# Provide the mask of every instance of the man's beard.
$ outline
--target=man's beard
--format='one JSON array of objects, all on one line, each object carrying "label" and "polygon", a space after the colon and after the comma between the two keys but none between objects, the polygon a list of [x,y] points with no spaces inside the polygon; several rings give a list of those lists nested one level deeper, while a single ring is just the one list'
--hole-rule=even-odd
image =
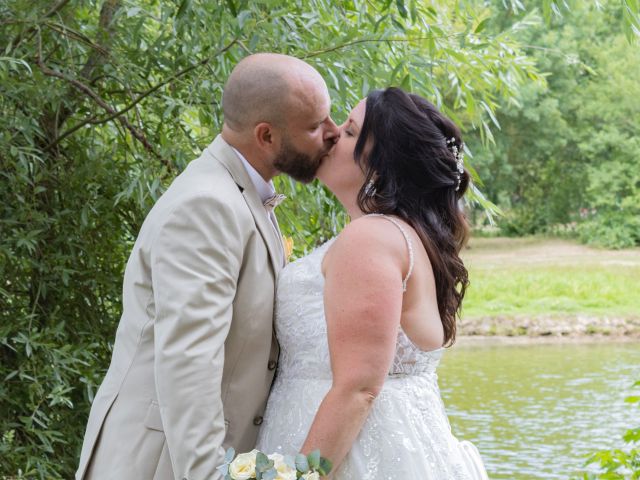
[{"label": "man's beard", "polygon": [[273,165],[278,171],[286,174],[298,181],[304,183],[309,183],[315,178],[317,170],[320,166],[322,159],[329,151],[330,147],[320,152],[314,157],[299,151],[284,137],[281,149],[274,161]]}]

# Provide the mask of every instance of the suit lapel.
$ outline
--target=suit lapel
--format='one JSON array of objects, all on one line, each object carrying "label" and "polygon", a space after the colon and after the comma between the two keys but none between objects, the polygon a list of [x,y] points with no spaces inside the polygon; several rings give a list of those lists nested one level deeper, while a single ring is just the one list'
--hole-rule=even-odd
[{"label": "suit lapel", "polygon": [[277,219],[277,215],[273,211],[273,217],[275,221],[275,224],[281,248],[281,250],[283,261],[283,266],[284,266],[289,263],[289,261],[287,253],[285,246],[284,236],[283,236],[279,226],[279,223]]},{"label": "suit lapel", "polygon": [[279,246],[280,239],[276,233],[259,196],[249,176],[240,159],[219,134],[211,145],[206,149],[224,165],[236,183],[241,189],[246,202],[254,218],[257,228],[261,235],[267,247],[273,269],[276,274],[280,271],[282,267],[281,250]]}]

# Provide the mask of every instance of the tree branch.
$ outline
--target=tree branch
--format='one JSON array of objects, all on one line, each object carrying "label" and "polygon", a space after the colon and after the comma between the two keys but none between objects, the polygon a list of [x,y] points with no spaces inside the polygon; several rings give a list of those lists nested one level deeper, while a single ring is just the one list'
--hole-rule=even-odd
[{"label": "tree branch", "polygon": [[[213,55],[194,64],[188,67],[166,79],[160,82],[145,92],[141,94],[131,103],[122,109],[118,111],[111,109],[110,115],[104,118],[96,120],[94,116],[78,124],[66,131],[51,142],[45,149],[48,150],[56,145],[61,141],[87,124],[92,124],[94,125],[106,123],[123,115],[133,108],[143,100],[154,93],[161,88],[166,85],[194,70],[209,63],[214,58],[224,53],[239,41],[237,37],[228,44],[219,50]],[[90,90],[88,86],[84,87]]]},{"label": "tree branch", "polygon": [[[104,110],[111,115],[117,112],[110,106],[97,94],[88,86],[76,79],[71,78],[64,74],[48,68],[43,64],[41,59],[38,57],[37,62],[40,69],[45,75],[57,78],[64,80],[89,97]],[[144,147],[147,150],[155,156],[170,170],[172,169],[171,164],[159,154],[155,150],[142,132],[129,123],[126,118],[119,116],[118,120],[124,128],[128,130],[134,138],[140,142]],[[56,141],[52,142],[44,148],[45,151],[51,149],[60,140],[56,139]],[[76,125],[75,130],[81,127],[77,126]]]},{"label": "tree branch", "polygon": [[58,12],[68,4],[70,0],[61,0],[56,4],[45,14],[43,18],[48,18],[54,15]]},{"label": "tree branch", "polygon": [[67,137],[74,133],[81,128],[88,124],[91,124],[96,117],[96,114],[89,118],[89,119],[78,124],[67,130],[43,148],[46,152],[54,147]]},{"label": "tree branch", "polygon": [[114,27],[113,18],[122,5],[121,0],[105,0],[100,12],[98,36],[95,43],[101,46],[102,52],[93,49],[80,73],[80,77],[91,80],[90,76],[97,67],[101,65],[108,54],[107,50],[104,46],[108,44],[113,34]]},{"label": "tree branch", "polygon": [[236,38],[226,46],[218,51],[212,56],[202,60],[188,67],[168,78],[157,84],[150,89],[140,95],[130,104],[119,111],[106,118],[90,123],[98,124],[107,122],[125,113],[134,107],[144,99],[152,94],[164,86],[172,82],[190,72],[209,63],[214,58],[229,50],[239,40]]},{"label": "tree branch", "polygon": [[380,43],[384,42],[393,43],[410,43],[415,41],[419,41],[440,38],[449,38],[465,34],[463,33],[440,36],[433,35],[425,37],[401,38],[386,38],[360,39],[313,52],[309,53],[300,58],[309,58],[332,52],[355,45],[365,43]]},{"label": "tree branch", "polygon": [[67,37],[77,40],[82,43],[99,52],[101,55],[108,56],[109,52],[101,46],[95,43],[90,39],[84,35],[76,31],[71,29],[65,25],[61,25],[57,23],[53,22],[43,22],[43,25],[56,32]]}]

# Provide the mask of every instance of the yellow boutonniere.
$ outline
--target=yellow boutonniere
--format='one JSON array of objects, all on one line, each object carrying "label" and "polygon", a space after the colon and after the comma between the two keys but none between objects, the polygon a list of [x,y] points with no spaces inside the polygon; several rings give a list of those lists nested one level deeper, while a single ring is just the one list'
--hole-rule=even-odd
[{"label": "yellow boutonniere", "polygon": [[286,261],[290,261],[289,260],[293,252],[294,244],[293,238],[284,236],[282,238],[285,256]]}]

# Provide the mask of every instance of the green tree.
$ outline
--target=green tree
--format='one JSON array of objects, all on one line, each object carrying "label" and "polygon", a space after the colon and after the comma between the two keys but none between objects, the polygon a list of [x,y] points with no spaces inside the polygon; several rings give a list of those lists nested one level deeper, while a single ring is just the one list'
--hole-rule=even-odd
[{"label": "green tree", "polygon": [[640,108],[640,84],[632,79],[640,77],[640,52],[630,49],[623,38],[616,36],[606,38],[603,49],[593,52],[595,64],[598,65],[596,78],[585,87],[583,94],[586,100],[577,113],[577,130],[580,134],[577,144],[586,176],[583,211],[589,211],[579,228],[580,237],[586,242],[599,243],[615,247],[626,247],[640,245],[640,125],[636,119]]},{"label": "green tree", "polygon": [[[492,178],[485,188],[488,197],[507,212],[498,223],[504,233],[516,235],[557,231],[559,226],[568,225],[585,241],[617,247],[639,245],[640,229],[638,203],[640,185],[638,177],[640,152],[637,141],[640,125],[632,120],[639,107],[639,87],[633,79],[640,74],[640,56],[636,47],[627,41],[617,27],[623,19],[620,11],[609,6],[600,11],[592,5],[576,4],[571,14],[554,20],[549,27],[529,13],[520,13],[516,20],[537,23],[517,36],[521,43],[536,59],[536,65],[545,74],[546,84],[527,85],[522,88],[515,103],[501,107],[496,114],[502,128],[495,145],[484,148],[477,139],[472,144],[477,156],[475,164],[483,177]],[[509,25],[514,19],[501,20]]]}]

